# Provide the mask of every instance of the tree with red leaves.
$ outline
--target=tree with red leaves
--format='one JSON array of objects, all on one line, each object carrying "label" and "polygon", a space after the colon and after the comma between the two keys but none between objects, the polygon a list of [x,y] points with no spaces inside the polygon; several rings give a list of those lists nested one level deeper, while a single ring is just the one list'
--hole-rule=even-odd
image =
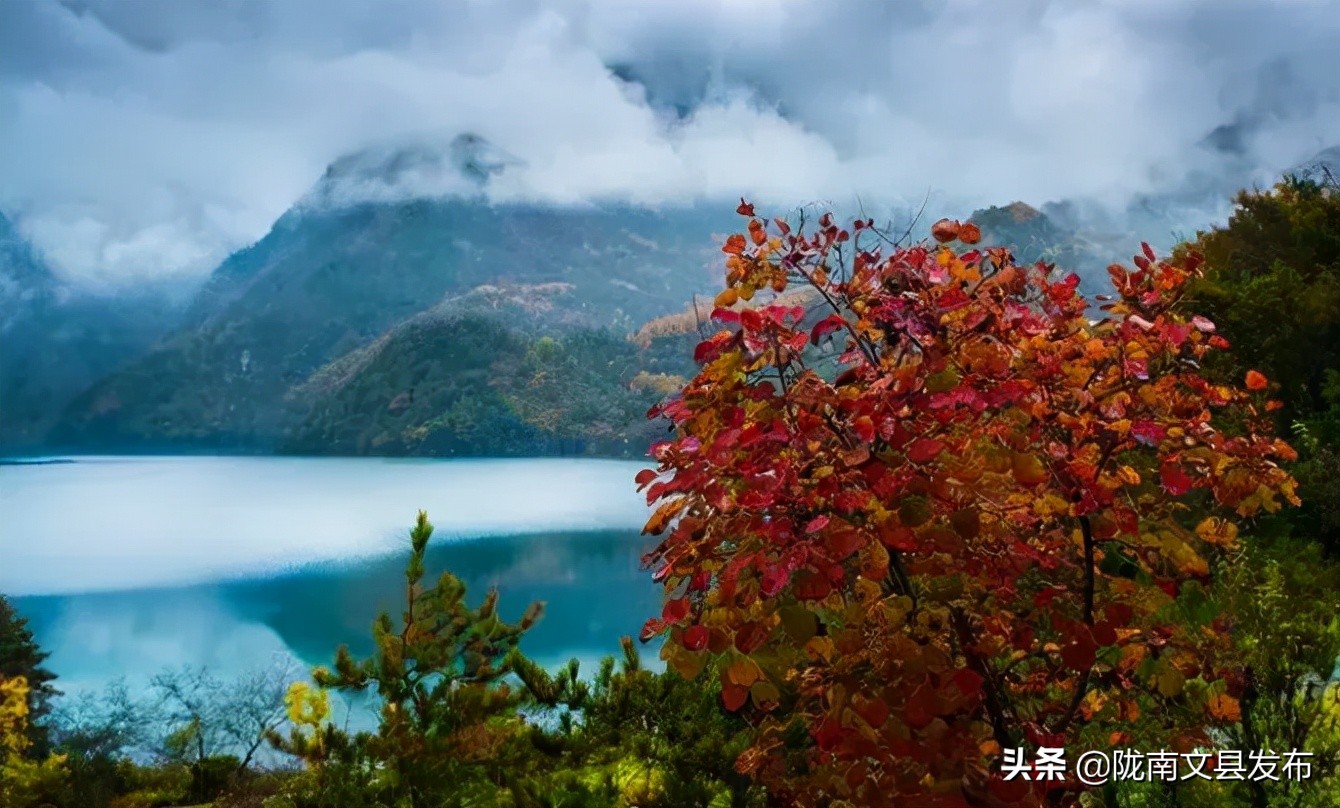
[{"label": "tree with red leaves", "polygon": [[[931,228],[936,244],[894,244],[865,219],[844,230],[825,214],[810,234],[779,219],[767,223],[742,201],[747,230],[726,240],[726,286],[711,317],[721,328],[695,350],[700,370],[679,395],[652,411],[675,425],[673,439],[652,448],[659,465],[637,478],[656,508],[645,530],[662,538],[645,560],[667,593],[663,613],[646,624],[643,639],[665,634],[664,660],[689,678],[717,658],[725,709],[746,713],[756,727],[754,744],[737,762],[787,805],[1057,805],[1074,802],[1078,783],[1003,777],[999,761],[1004,748],[1066,747],[1072,752],[1121,741],[1141,712],[1156,711],[1171,743],[1190,749],[1217,723],[1235,720],[1242,684],[1227,661],[1221,624],[1187,606],[1212,581],[1217,562],[1237,542],[1237,520],[1297,502],[1291,478],[1277,464],[1295,455],[1270,433],[1263,381],[1251,375],[1241,387],[1210,383],[1199,370],[1207,353],[1228,347],[1209,320],[1181,310],[1183,289],[1199,273],[1196,255],[1161,261],[1146,244],[1132,268],[1110,267],[1117,295],[1106,300],[1096,322],[1073,274],[1057,280],[1048,265],[1018,266],[1004,248],[979,249],[976,226],[942,219]],[[805,287],[819,312],[761,300]]]}]

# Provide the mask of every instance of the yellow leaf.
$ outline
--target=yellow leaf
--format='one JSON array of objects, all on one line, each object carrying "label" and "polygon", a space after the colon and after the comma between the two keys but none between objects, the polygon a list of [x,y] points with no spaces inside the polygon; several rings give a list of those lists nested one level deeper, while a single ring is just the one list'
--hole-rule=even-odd
[{"label": "yellow leaf", "polygon": [[1221,546],[1232,546],[1236,541],[1238,533],[1237,525],[1220,517],[1208,517],[1199,523],[1195,529],[1196,534],[1204,541],[1211,544]]},{"label": "yellow leaf", "polygon": [[[708,654],[694,653],[682,653],[675,653],[671,659],[667,660],[669,666],[687,680],[692,680],[702,671],[708,658]],[[667,641],[666,646],[673,645]]]},{"label": "yellow leaf", "polygon": [[739,298],[739,294],[735,288],[728,288],[717,295],[714,301],[715,306],[722,308],[730,307],[736,303]]},{"label": "yellow leaf", "polygon": [[832,640],[826,636],[820,637],[817,636],[810,639],[805,645],[806,650],[813,657],[826,662],[830,661],[835,650]]},{"label": "yellow leaf", "polygon": [[1033,509],[1036,514],[1043,517],[1054,515],[1064,515],[1069,513],[1070,505],[1065,499],[1054,493],[1049,493],[1033,502]]},{"label": "yellow leaf", "polygon": [[1166,697],[1171,698],[1176,696],[1182,692],[1185,682],[1183,674],[1174,667],[1168,665],[1155,674],[1155,684],[1160,693]]},{"label": "yellow leaf", "polygon": [[756,706],[766,709],[776,704],[780,699],[780,693],[777,687],[771,683],[765,680],[761,680],[754,683],[750,689],[750,697]]},{"label": "yellow leaf", "polygon": [[854,585],[855,593],[857,601],[861,603],[870,603],[879,599],[882,593],[881,585],[867,578],[862,577],[857,579]]},{"label": "yellow leaf", "polygon": [[726,667],[724,674],[727,680],[743,687],[748,687],[762,678],[762,673],[757,664],[751,659],[747,657],[738,657]]},{"label": "yellow leaf", "polygon": [[1023,485],[1036,485],[1045,482],[1048,478],[1047,470],[1042,461],[1035,455],[1027,453],[1015,453],[1012,459],[1012,470],[1017,481]]}]

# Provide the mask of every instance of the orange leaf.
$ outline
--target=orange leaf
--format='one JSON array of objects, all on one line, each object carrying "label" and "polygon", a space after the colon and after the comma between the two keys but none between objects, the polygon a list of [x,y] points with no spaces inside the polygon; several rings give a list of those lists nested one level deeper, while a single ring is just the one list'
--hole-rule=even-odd
[{"label": "orange leaf", "polygon": [[661,504],[648,520],[643,529],[643,534],[657,534],[663,531],[669,522],[682,508],[684,504],[683,500],[673,499]]},{"label": "orange leaf", "polygon": [[748,687],[762,678],[762,674],[756,663],[747,657],[738,657],[723,670],[723,677],[727,683],[733,683],[742,687]]},{"label": "orange leaf", "polygon": [[1257,391],[1265,389],[1268,385],[1268,380],[1263,374],[1255,370],[1250,370],[1246,373],[1245,382],[1249,390]]},{"label": "orange leaf", "polygon": [[932,225],[931,232],[932,237],[939,243],[945,243],[953,240],[959,236],[960,230],[960,226],[958,222],[945,218],[939,220]]},{"label": "orange leaf", "polygon": [[745,248],[746,244],[744,236],[740,234],[733,234],[727,240],[722,249],[724,253],[736,255],[742,253]]},{"label": "orange leaf", "polygon": [[1212,694],[1207,703],[1207,709],[1212,718],[1227,722],[1236,722],[1241,720],[1241,708],[1237,699],[1225,693]]}]

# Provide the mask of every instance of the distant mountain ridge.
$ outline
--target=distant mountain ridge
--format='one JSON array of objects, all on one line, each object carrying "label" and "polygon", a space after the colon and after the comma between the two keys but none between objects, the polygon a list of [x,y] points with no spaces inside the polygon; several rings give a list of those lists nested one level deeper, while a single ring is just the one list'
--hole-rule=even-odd
[{"label": "distant mountain ridge", "polygon": [[[697,327],[686,319],[686,304],[720,287],[719,239],[742,225],[731,204],[650,210],[629,205],[563,207],[486,201],[485,184],[518,163],[480,137],[462,134],[445,148],[372,148],[340,159],[255,243],[224,259],[184,310],[145,315],[145,305],[61,305],[59,285],[7,220],[0,218],[0,340],[37,349],[9,351],[0,363],[0,454],[14,446],[42,446],[54,451],[283,452],[357,454],[641,453],[651,429],[642,414],[693,370],[690,358]],[[1074,203],[1013,204],[972,212],[988,242],[1009,246],[1021,262],[1046,261],[1079,273],[1085,294],[1106,291],[1106,264],[1134,253],[1140,240],[1121,231],[1104,232],[1104,220]],[[1172,194],[1133,202],[1168,233],[1148,237],[1160,248],[1172,246],[1175,220],[1188,201]],[[1296,171],[1316,171],[1336,162],[1340,147],[1326,150]]]},{"label": "distant mountain ridge", "polygon": [[[322,406],[305,395],[311,375],[382,338],[427,310],[446,305],[491,321],[526,344],[540,336],[603,331],[620,338],[651,317],[682,307],[692,294],[712,287],[720,253],[710,234],[734,227],[733,213],[684,208],[654,212],[627,206],[556,208],[522,204],[491,205],[476,196],[380,201],[352,198],[341,188],[353,175],[389,184],[438,164],[421,153],[393,157],[361,155],[336,165],[259,242],[228,257],[204,284],[176,330],[146,354],[101,380],[74,399],[49,435],[54,446],[124,451],[143,447],[209,450],[273,451],[287,446],[317,452],[321,447],[302,437],[310,408]],[[508,289],[564,288],[562,304],[529,311],[500,304]],[[464,169],[452,163],[452,170],[474,171],[488,153],[479,143],[466,142]]]}]

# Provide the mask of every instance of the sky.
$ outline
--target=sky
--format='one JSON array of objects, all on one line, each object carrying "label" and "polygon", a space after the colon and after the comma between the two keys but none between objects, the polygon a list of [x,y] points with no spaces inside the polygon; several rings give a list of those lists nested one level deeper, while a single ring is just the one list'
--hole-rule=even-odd
[{"label": "sky", "polygon": [[[1340,140],[1340,12],[1330,0],[612,0],[362,0],[3,0],[0,4],[0,207],[65,278],[106,284],[203,276],[231,251],[255,241],[341,157],[369,149],[441,148],[466,132],[484,139],[507,161],[485,188],[491,199],[577,204],[612,200],[664,205],[747,197],[779,208],[819,200],[932,200],[934,211],[962,215],[981,205],[1071,199],[1118,211],[1139,195],[1194,185],[1208,175],[1233,186],[1263,182]],[[378,197],[459,192],[460,180],[428,171],[403,187],[380,188]]]}]

